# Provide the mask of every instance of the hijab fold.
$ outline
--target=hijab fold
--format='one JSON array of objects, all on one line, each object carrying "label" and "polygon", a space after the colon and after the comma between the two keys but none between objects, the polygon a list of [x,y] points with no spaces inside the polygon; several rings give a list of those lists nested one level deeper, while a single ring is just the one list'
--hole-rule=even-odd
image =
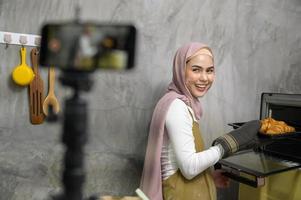
[{"label": "hijab fold", "polygon": [[191,94],[185,85],[185,72],[186,64],[187,60],[199,50],[203,48],[207,49],[211,52],[210,48],[206,45],[201,43],[193,42],[188,44],[187,44],[178,49],[174,57],[173,64],[173,77],[172,81],[169,85],[167,91],[164,96],[160,99],[155,108],[153,114],[150,127],[146,152],[143,171],[140,185],[140,189],[152,200],[163,200],[162,189],[161,168],[161,164],[160,160],[163,142],[163,138],[165,127],[165,120],[167,112],[171,103],[177,98],[182,100],[186,104],[191,107],[194,112],[196,119],[199,120],[201,116],[201,106],[199,100],[191,95]]}]

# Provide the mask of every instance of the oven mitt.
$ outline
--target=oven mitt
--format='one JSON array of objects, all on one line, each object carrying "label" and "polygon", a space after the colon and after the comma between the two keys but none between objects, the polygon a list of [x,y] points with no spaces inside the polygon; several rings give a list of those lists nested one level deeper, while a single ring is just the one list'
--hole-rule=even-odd
[{"label": "oven mitt", "polygon": [[232,131],[224,135],[219,137],[213,141],[213,145],[217,145],[222,150],[223,154],[222,158],[228,157],[230,155],[238,151],[254,147],[256,144],[258,140],[257,134],[259,130],[261,127],[261,121],[259,120],[255,120],[247,122],[239,128]]}]

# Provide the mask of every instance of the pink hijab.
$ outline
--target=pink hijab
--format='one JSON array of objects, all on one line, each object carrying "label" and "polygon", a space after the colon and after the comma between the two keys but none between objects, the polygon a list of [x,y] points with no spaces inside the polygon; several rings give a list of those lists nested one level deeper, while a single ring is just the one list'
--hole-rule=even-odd
[{"label": "pink hijab", "polygon": [[140,187],[145,194],[152,200],[163,200],[162,190],[161,169],[161,164],[160,160],[163,141],[163,136],[164,132],[166,114],[168,110],[170,105],[174,99],[178,98],[185,102],[189,106],[193,109],[196,117],[199,120],[201,116],[201,106],[199,100],[191,95],[189,91],[185,85],[185,70],[187,59],[193,55],[199,50],[203,48],[207,48],[211,52],[210,48],[206,45],[201,43],[194,42],[185,45],[178,49],[175,55],[173,62],[173,77],[172,81],[169,85],[166,94],[160,99],[155,108],[153,114],[149,134],[144,165],[141,181]]}]

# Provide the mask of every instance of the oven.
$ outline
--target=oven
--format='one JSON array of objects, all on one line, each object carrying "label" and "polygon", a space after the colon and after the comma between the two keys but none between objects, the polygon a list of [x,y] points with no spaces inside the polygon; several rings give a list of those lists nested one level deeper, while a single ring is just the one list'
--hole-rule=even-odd
[{"label": "oven", "polygon": [[[239,152],[230,157],[223,159],[217,163],[215,167],[225,170],[224,174],[234,180],[239,181],[239,199],[244,200],[258,200],[256,199],[265,200],[301,200],[301,113],[301,94],[262,93],[261,98],[260,119],[271,117],[277,120],[284,121],[289,125],[295,127],[296,131],[292,133],[288,134],[264,136],[259,136],[258,145],[253,149]],[[239,127],[244,123],[229,123],[234,129]]]}]

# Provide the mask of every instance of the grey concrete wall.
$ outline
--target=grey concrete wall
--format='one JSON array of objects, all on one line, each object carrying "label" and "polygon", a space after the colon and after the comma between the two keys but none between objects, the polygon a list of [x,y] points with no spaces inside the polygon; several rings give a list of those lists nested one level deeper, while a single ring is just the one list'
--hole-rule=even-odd
[{"label": "grey concrete wall", "polygon": [[[208,146],[214,138],[230,130],[227,126],[227,122],[251,120],[259,116],[260,93],[268,92],[301,93],[301,35],[301,0],[245,0],[203,1],[191,0],[166,1],[154,0],[132,0],[128,1],[108,0],[82,0],[82,19],[87,20],[129,22],[134,23],[138,30],[138,39],[136,69],[129,73],[121,73],[99,72],[94,75],[95,83],[93,91],[85,95],[90,104],[89,109],[90,141],[86,149],[87,161],[86,168],[88,174],[85,191],[89,194],[95,192],[103,194],[126,195],[133,194],[139,183],[146,143],[148,126],[154,105],[171,79],[171,67],[173,54],[178,47],[189,41],[199,41],[209,44],[214,50],[217,75],[216,81],[207,96],[202,99],[204,112],[201,124],[203,134]],[[41,199],[45,198],[48,192],[57,192],[60,187],[60,165],[63,149],[59,141],[61,128],[59,124],[43,124],[35,127],[29,123],[28,99],[27,89],[15,86],[11,81],[10,73],[19,62],[19,46],[11,46],[7,49],[1,44],[0,52],[0,199],[6,200]],[[42,24],[49,20],[66,20],[71,19],[77,1],[67,0],[0,0],[0,30],[5,31],[38,34]],[[234,183],[231,188],[220,192],[220,199],[235,199],[236,188]],[[70,91],[56,83],[56,93],[61,103]],[[42,75],[46,85],[47,70],[42,70]]]}]

